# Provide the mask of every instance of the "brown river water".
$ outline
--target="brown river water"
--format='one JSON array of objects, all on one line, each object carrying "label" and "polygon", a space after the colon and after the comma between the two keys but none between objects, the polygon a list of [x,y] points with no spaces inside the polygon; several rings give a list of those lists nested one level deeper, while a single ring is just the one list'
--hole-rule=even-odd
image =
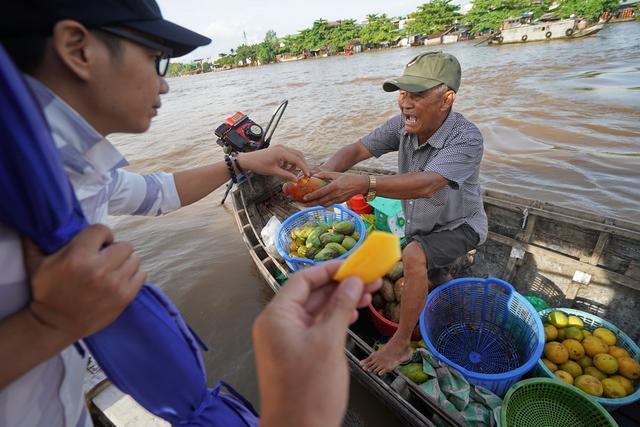
[{"label": "brown river water", "polygon": [[[141,135],[118,135],[112,138],[118,148],[128,157],[133,171],[175,171],[218,161],[223,157],[212,131],[230,114],[240,110],[264,125],[280,100],[287,98],[290,103],[272,143],[286,144],[304,151],[310,161],[322,161],[343,145],[356,141],[397,112],[396,95],[381,91],[382,80],[401,73],[404,65],[415,55],[428,50],[444,50],[459,57],[463,71],[462,85],[454,108],[475,123],[483,133],[486,145],[481,174],[484,187],[640,222],[640,22],[609,25],[596,36],[583,39],[504,46],[474,46],[472,41],[435,49],[424,47],[388,50],[343,57],[309,60],[170,79],[171,92],[163,98],[163,105],[149,132]],[[250,259],[233,218],[230,200],[221,207],[222,188],[196,204],[161,218],[112,218],[118,238],[133,241],[151,279],[166,291],[211,350],[204,355],[211,384],[221,378],[235,386],[257,405],[258,397],[250,332],[252,322],[271,295]],[[352,384],[349,425],[395,425],[398,421],[357,384]],[[390,155],[366,164],[395,168],[396,156]]]}]

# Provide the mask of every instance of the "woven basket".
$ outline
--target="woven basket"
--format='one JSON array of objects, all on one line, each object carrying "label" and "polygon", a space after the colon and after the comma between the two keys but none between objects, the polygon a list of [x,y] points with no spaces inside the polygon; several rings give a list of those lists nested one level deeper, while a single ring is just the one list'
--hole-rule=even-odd
[{"label": "woven basket", "polygon": [[617,427],[617,423],[601,405],[591,399],[587,394],[576,388],[559,381],[545,378],[535,378],[518,382],[510,389],[505,397],[501,411],[501,427],[541,427],[546,426],[569,427]]},{"label": "woven basket", "polygon": [[316,265],[320,263],[305,258],[291,257],[289,254],[289,246],[291,242],[290,232],[294,229],[309,221],[321,221],[326,223],[330,223],[340,221],[352,221],[355,225],[355,231],[360,234],[360,238],[354,247],[335,259],[345,259],[362,244],[366,236],[366,231],[364,223],[358,214],[340,205],[333,205],[328,208],[320,206],[303,210],[293,215],[284,221],[278,230],[276,241],[276,248],[287,264],[292,271],[297,271],[305,267]]}]

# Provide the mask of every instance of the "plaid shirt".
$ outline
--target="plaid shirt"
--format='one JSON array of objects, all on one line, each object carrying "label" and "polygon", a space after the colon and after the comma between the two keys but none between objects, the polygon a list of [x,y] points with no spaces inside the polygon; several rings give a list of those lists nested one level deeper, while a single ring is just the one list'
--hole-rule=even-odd
[{"label": "plaid shirt", "polygon": [[448,180],[449,184],[435,193],[432,197],[406,200],[402,201],[404,212],[407,219],[405,230],[407,236],[454,229],[465,223],[474,229],[479,236],[479,245],[486,240],[488,227],[482,199],[482,191],[479,180],[479,172],[483,151],[483,138],[478,128],[458,113],[450,112],[447,118],[436,132],[423,145],[419,145],[417,136],[408,134],[405,129],[401,114],[396,116],[360,140],[374,157],[378,157],[391,152],[398,152],[398,169],[400,174],[425,171],[437,173]]}]

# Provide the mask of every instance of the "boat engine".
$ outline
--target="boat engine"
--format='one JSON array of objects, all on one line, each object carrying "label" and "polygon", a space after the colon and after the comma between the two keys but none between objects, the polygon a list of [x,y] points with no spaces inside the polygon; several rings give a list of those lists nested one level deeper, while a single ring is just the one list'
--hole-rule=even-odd
[{"label": "boat engine", "polygon": [[[285,99],[278,105],[265,129],[256,123],[245,114],[238,112],[230,116],[219,126],[215,129],[215,134],[218,138],[217,143],[222,147],[225,154],[230,155],[242,152],[250,152],[266,148],[270,145],[271,139],[288,104],[288,100]],[[224,204],[227,197],[234,184],[233,180],[229,180],[221,203]],[[246,178],[251,186],[250,176],[246,173],[236,178],[237,183]]]},{"label": "boat engine", "polygon": [[288,104],[288,100],[284,100],[279,105],[274,112],[265,130],[245,114],[238,112],[230,116],[215,130],[215,134],[218,138],[217,143],[223,147],[225,154],[254,151],[268,147],[274,132]]}]

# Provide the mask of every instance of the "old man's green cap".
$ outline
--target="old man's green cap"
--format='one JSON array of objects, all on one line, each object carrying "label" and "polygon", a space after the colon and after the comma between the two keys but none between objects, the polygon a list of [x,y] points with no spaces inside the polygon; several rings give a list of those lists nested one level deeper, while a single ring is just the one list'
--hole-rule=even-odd
[{"label": "old man's green cap", "polygon": [[409,62],[406,66],[403,75],[399,77],[390,79],[384,82],[383,89],[388,92],[402,90],[415,93],[425,91],[441,84],[445,84],[456,93],[460,87],[461,75],[461,68],[457,59],[452,55],[441,52],[427,52],[416,57]]}]

